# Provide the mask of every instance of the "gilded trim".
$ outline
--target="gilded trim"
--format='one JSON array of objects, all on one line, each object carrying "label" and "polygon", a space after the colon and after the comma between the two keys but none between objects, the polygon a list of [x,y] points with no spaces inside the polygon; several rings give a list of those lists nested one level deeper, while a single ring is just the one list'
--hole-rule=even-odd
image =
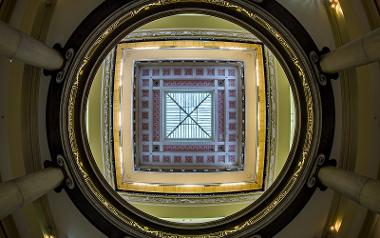
[{"label": "gilded trim", "polygon": [[257,43],[261,42],[257,37],[248,32],[221,31],[217,30],[213,31],[207,30],[196,30],[191,29],[187,30],[149,30],[139,31],[133,32],[127,35],[120,43],[129,42],[143,41],[158,40],[206,40],[217,41],[215,40],[223,41],[242,42]]},{"label": "gilded trim", "polygon": [[[263,48],[261,44],[251,43],[243,43],[212,41],[213,42],[187,41],[160,41],[136,43],[124,43],[118,44],[116,55],[115,71],[113,113],[114,117],[113,130],[114,135],[124,134],[129,135],[131,132],[124,133],[119,125],[122,124],[119,117],[120,107],[120,79],[121,77],[125,80],[129,79],[129,76],[121,76],[120,73],[123,61],[122,56],[123,50],[128,49],[138,48],[142,46],[147,47],[155,46],[169,48],[179,47],[181,49],[187,46],[200,46],[204,50],[209,48],[213,49],[224,46],[245,48],[257,54],[256,59],[248,60],[245,65],[254,64],[253,60],[257,61],[257,77],[259,88],[257,91],[258,101],[257,103],[259,114],[251,112],[251,126],[248,122],[247,127],[255,127],[256,132],[246,136],[247,141],[253,141],[258,138],[256,147],[245,148],[245,159],[246,163],[257,164],[246,171],[230,172],[228,176],[235,178],[242,175],[244,180],[221,184],[210,182],[206,177],[224,176],[221,174],[215,173],[209,174],[205,173],[201,175],[205,177],[205,181],[190,187],[180,182],[170,184],[158,181],[154,181],[154,186],[148,182],[142,182],[130,175],[131,178],[126,181],[123,175],[125,171],[129,171],[125,163],[119,161],[125,161],[125,157],[121,158],[118,148],[127,146],[127,142],[121,143],[119,138],[114,138],[115,177],[117,189],[128,191],[171,193],[211,193],[240,192],[258,190],[262,190],[264,183],[264,172],[266,125],[265,118],[266,114],[265,97],[265,82],[263,52]],[[246,78],[245,87],[248,91],[248,81],[252,81],[252,77]],[[130,112],[132,110],[126,105],[122,110]],[[123,148],[124,156],[131,152]],[[256,88],[256,83],[252,82],[250,88]],[[124,82],[123,87],[131,84]],[[229,60],[220,57],[218,60]],[[257,98],[251,97],[251,100],[257,100]],[[139,172],[142,174],[148,174],[148,172]],[[130,57],[133,57],[130,50]],[[257,118],[257,120],[252,120],[252,118]],[[129,127],[124,129],[128,131]],[[159,172],[154,173],[159,175]],[[209,60],[205,61],[214,62]]]}]

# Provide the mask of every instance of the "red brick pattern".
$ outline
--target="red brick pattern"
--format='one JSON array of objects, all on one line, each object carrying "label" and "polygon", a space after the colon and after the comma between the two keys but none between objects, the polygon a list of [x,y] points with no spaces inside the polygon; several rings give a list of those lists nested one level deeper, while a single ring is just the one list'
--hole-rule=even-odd
[{"label": "red brick pattern", "polygon": [[214,151],[214,145],[164,145],[163,147],[163,151],[166,152],[174,151],[185,152],[189,152],[204,151],[202,152],[210,151]]},{"label": "red brick pattern", "polygon": [[142,80],[142,86],[145,87],[149,87],[149,80]]},{"label": "red brick pattern", "polygon": [[217,130],[218,141],[224,141],[225,135],[225,92],[222,90],[218,90],[218,102],[217,100],[218,106],[218,120],[217,124],[218,132]]},{"label": "red brick pattern", "polygon": [[152,130],[153,136],[153,141],[158,142],[160,139],[160,91],[156,90],[154,90],[153,93],[153,126]]},{"label": "red brick pattern", "polygon": [[158,69],[153,69],[152,72],[152,76],[159,76],[160,72],[160,70]]},{"label": "red brick pattern", "polygon": [[206,87],[210,87],[214,86],[214,80],[164,80],[164,86],[167,87]]},{"label": "red brick pattern", "polygon": [[186,68],[185,71],[185,75],[192,75],[193,73],[193,69],[191,68]]},{"label": "red brick pattern", "polygon": [[225,69],[218,69],[218,76],[225,76]]}]

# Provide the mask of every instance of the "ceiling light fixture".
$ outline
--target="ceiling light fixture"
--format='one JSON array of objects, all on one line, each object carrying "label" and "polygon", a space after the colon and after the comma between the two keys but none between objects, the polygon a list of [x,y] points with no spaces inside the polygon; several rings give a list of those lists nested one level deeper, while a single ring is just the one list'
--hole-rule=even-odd
[{"label": "ceiling light fixture", "polygon": [[219,185],[221,186],[241,186],[247,184],[244,182],[237,182],[235,183],[225,183]]},{"label": "ceiling light fixture", "polygon": [[247,48],[241,47],[219,47],[219,49],[226,50],[241,50],[242,51],[247,50]]},{"label": "ceiling light fixture", "polygon": [[158,46],[148,46],[144,47],[137,47],[131,48],[134,50],[149,50],[160,49],[160,47]]}]

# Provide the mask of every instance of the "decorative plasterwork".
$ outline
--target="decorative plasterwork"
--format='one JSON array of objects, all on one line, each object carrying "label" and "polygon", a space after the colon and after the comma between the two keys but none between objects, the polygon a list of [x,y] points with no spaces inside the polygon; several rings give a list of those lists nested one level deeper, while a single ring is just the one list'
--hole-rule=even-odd
[{"label": "decorative plasterwork", "polygon": [[[265,83],[267,90],[266,105],[260,104],[260,110],[266,110],[267,115],[267,149],[266,160],[267,165],[265,169],[266,176],[265,181],[265,187],[269,187],[274,180],[273,173],[274,164],[276,149],[277,114],[276,87],[274,67],[274,62],[275,58],[271,52],[266,48],[264,48],[266,61],[265,64],[266,71]],[[103,153],[105,166],[105,176],[108,182],[111,186],[115,186],[113,163],[112,133],[112,115],[113,93],[113,86],[114,73],[113,69],[114,65],[114,51],[113,49],[104,61],[105,67],[103,79],[104,82],[102,92],[103,92],[104,118],[103,125],[104,151],[109,153]],[[119,193],[126,201],[147,203],[180,204],[185,201],[194,202],[211,204],[217,201],[224,202],[238,202],[241,195],[241,201],[254,201],[259,197],[262,192],[258,191],[230,194],[231,196],[225,194],[217,199],[215,199],[211,196],[202,195],[201,197],[194,195],[175,195],[167,194],[164,196],[156,196],[153,194],[142,194],[124,191]],[[161,34],[161,31],[146,31],[139,37],[134,37],[141,34],[140,32],[129,34],[124,40],[125,42],[143,40],[145,36],[150,39],[161,40],[163,36],[171,35],[173,39],[180,40],[189,39],[181,37],[181,31],[166,31],[168,34]],[[227,40],[223,32],[194,31],[186,31],[186,35],[194,36],[194,40],[205,39],[206,36],[216,40]],[[227,36],[229,35],[234,37],[234,40],[254,44],[259,40],[251,34],[243,34],[240,32],[228,32]],[[261,89],[259,93],[261,98],[265,97],[265,90]],[[214,34],[220,37],[213,37]],[[205,36],[201,34],[207,33]]]},{"label": "decorative plasterwork", "polygon": [[183,194],[172,195],[164,194],[156,194],[119,192],[120,195],[128,202],[165,205],[187,205],[194,204],[198,205],[202,204],[207,205],[221,205],[229,203],[229,204],[233,203],[252,202],[256,201],[262,194],[263,192],[258,191],[256,192],[234,193],[217,195],[219,194],[208,194],[210,195],[203,194],[199,195]]},{"label": "decorative plasterwork", "polygon": [[113,104],[113,93],[114,71],[114,64],[115,50],[113,49],[106,57],[103,62],[102,91],[102,104],[103,108],[101,117],[102,127],[101,135],[102,137],[102,153],[104,164],[104,176],[108,183],[114,188],[114,177],[113,144],[113,126],[112,122]]},{"label": "decorative plasterwork", "polygon": [[[135,170],[167,172],[214,172],[243,170],[244,148],[244,105],[242,92],[244,92],[243,73],[243,62],[203,61],[195,61],[152,61],[135,63],[135,92],[134,96],[135,126]],[[192,102],[196,103],[191,106]]]},{"label": "decorative plasterwork", "polygon": [[121,42],[137,42],[141,41],[164,40],[200,40],[223,41],[239,42],[254,43],[262,43],[259,39],[251,33],[247,32],[220,31],[206,30],[196,30],[192,29],[184,30],[179,30],[172,29],[168,30],[141,30],[133,32],[127,35]]},{"label": "decorative plasterwork", "polygon": [[[261,42],[258,38],[251,33],[247,32],[197,30],[192,29],[187,31],[170,29],[171,30],[163,30],[135,31],[127,35],[123,40],[123,42],[138,42],[152,40],[189,40],[187,39],[198,40],[225,41],[237,42],[256,43]],[[113,142],[112,119],[113,87],[115,52],[114,48],[107,56],[104,61],[103,82],[102,90],[103,104],[104,109],[102,118],[103,120],[102,126],[103,150],[103,159],[105,167],[105,176],[108,182],[111,186],[115,185],[114,179],[113,152],[112,144]],[[270,110],[268,115],[275,117],[276,112],[270,113],[276,107],[275,92],[275,83],[271,83],[268,81],[266,83],[271,92],[270,94],[273,100],[267,101],[267,106]],[[266,68],[267,66],[267,75],[266,80],[274,80],[273,71],[273,55],[270,53],[271,57],[267,57]],[[274,154],[275,136],[269,138],[273,141],[267,149],[272,152],[267,154]],[[276,121],[274,117],[269,123],[275,132],[276,125]],[[269,185],[273,180],[268,176],[266,180],[266,184]],[[270,167],[267,165],[267,174],[269,175],[268,171]],[[267,52],[269,50],[263,49]],[[274,158],[272,155],[272,161]]]},{"label": "decorative plasterwork", "polygon": [[[156,41],[152,42],[142,42],[122,43],[118,45],[116,54],[114,104],[113,108],[114,112],[114,143],[116,180],[117,188],[124,191],[159,192],[166,193],[208,193],[229,192],[250,191],[263,189],[266,123],[265,91],[263,53],[263,48],[261,44],[251,43],[240,43],[212,41]],[[130,75],[134,75],[131,69],[131,63],[148,57],[151,59],[160,60],[171,57],[167,60],[175,62],[179,57],[186,65],[186,60],[192,60],[195,54],[199,56],[196,62],[203,58],[208,60],[207,64],[213,64],[209,59],[218,59],[220,64],[227,60],[236,65],[237,60],[243,62],[247,82],[244,89],[251,93],[242,98],[251,105],[244,110],[245,116],[240,125],[236,120],[235,127],[244,126],[250,133],[240,135],[236,138],[252,145],[244,150],[245,158],[244,169],[220,173],[199,173],[191,168],[190,172],[196,172],[197,177],[187,173],[178,173],[173,169],[169,169],[164,173],[162,168],[156,172],[137,170],[133,165],[131,155],[139,150],[131,145],[129,135],[133,134],[129,105],[133,105],[130,97],[121,95],[130,95],[132,91]],[[235,106],[237,110],[238,105],[234,102],[227,106]],[[158,128],[151,128],[153,133],[158,132]],[[210,75],[205,78],[214,79],[215,76]],[[154,153],[153,147],[146,147]],[[230,136],[223,138],[230,140]],[[147,71],[149,75],[154,73]],[[145,127],[149,129],[149,123]],[[217,147],[217,153],[221,149]],[[216,69],[210,68],[211,72]],[[146,86],[150,85],[148,80]],[[148,100],[145,104],[149,106]],[[128,58],[123,56],[128,54]],[[248,120],[248,124],[243,123]]]},{"label": "decorative plasterwork", "polygon": [[277,110],[277,92],[275,72],[275,58],[272,52],[266,49],[265,53],[266,59],[266,96],[267,118],[267,126],[266,149],[267,147],[266,156],[266,160],[268,164],[266,167],[266,173],[267,177],[266,181],[266,187],[269,187],[274,180],[274,170],[276,158],[277,138]]}]

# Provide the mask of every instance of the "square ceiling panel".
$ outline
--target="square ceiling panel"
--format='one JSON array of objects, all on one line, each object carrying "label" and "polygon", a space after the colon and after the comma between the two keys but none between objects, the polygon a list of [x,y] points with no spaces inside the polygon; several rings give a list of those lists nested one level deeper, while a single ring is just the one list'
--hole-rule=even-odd
[{"label": "square ceiling panel", "polygon": [[165,139],[169,140],[172,139],[177,139],[189,141],[196,141],[202,139],[213,139],[213,92],[197,92],[177,91],[175,92],[165,92],[164,112],[162,120],[164,121],[165,135]]},{"label": "square ceiling panel", "polygon": [[[264,178],[265,162],[266,106],[263,48],[261,44],[224,42],[196,41],[155,41],[148,43],[144,42],[122,43],[118,45],[116,52],[112,103],[114,169],[117,188],[122,191],[159,192],[170,193],[208,193],[262,189]],[[189,135],[167,138],[165,119],[166,95],[170,93],[212,93],[211,108],[211,138],[200,138]],[[210,124],[210,119],[203,126],[206,132],[206,124]],[[199,118],[192,118],[199,122]]]},{"label": "square ceiling panel", "polygon": [[136,171],[204,172],[231,171],[242,170],[244,166],[244,90],[243,63],[226,61],[137,61],[135,65],[134,76],[135,80],[134,101],[134,125],[135,130],[134,137],[134,167]]}]

